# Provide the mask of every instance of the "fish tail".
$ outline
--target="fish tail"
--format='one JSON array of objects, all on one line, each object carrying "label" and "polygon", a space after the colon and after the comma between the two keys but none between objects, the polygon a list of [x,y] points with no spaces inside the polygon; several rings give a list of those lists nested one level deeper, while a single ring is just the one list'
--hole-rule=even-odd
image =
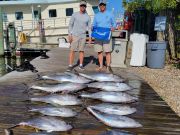
[{"label": "fish tail", "polygon": [[85,74],[81,73],[79,73],[79,75],[86,78],[91,79],[91,77]]},{"label": "fish tail", "polygon": [[89,107],[88,105],[87,110],[91,113],[96,117],[98,118],[99,117],[97,113],[96,114],[90,106]]}]

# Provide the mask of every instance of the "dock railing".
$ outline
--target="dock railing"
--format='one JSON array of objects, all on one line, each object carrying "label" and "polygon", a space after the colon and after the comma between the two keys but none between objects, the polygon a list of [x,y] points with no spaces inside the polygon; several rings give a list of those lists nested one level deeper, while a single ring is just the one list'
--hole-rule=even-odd
[{"label": "dock railing", "polygon": [[[71,17],[60,17],[62,18],[58,18],[42,19],[42,20],[44,23],[44,28],[53,28],[66,27],[70,24],[69,23]],[[38,20],[18,20],[14,21],[14,23],[16,28],[18,27],[22,27],[24,31],[25,30],[31,30],[31,31],[37,28],[38,28]],[[10,22],[5,21],[7,22],[3,22],[3,28],[6,29],[6,28],[9,23]],[[91,16],[91,19],[93,19],[93,16]]]}]

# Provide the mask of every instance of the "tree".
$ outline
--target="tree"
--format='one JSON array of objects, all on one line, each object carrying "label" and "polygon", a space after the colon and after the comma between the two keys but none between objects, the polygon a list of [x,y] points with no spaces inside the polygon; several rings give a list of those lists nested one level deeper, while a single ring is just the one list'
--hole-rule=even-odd
[{"label": "tree", "polygon": [[180,1],[180,0],[170,0],[172,1],[166,0],[123,0],[123,5],[127,11],[133,11],[138,8],[141,7],[143,7],[154,12],[155,13],[157,13],[168,8],[171,9],[173,9],[177,7],[178,1]]},{"label": "tree", "polygon": [[166,38],[169,42],[168,50],[169,58],[172,59],[177,58],[177,38],[175,33],[177,33],[176,30],[177,32],[176,26],[178,25],[176,22],[178,15],[177,13],[178,7],[177,5],[180,5],[180,0],[144,0],[123,0],[123,5],[125,9],[126,10],[132,12],[137,9],[141,7],[142,7],[154,13],[159,13],[159,15],[163,15],[167,16],[167,30],[165,31],[165,35],[162,34],[164,33],[158,32],[158,39],[161,40],[159,37],[166,37]]}]

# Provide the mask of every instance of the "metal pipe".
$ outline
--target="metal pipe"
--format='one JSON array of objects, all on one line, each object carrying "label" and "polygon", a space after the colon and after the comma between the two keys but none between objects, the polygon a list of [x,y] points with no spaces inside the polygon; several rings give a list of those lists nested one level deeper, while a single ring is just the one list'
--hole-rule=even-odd
[{"label": "metal pipe", "polygon": [[41,5],[38,5],[38,19],[39,27],[39,31],[40,43],[43,43],[43,27],[42,23],[41,10]]},{"label": "metal pipe", "polygon": [[3,27],[3,20],[2,13],[3,15],[2,7],[0,7],[0,56],[4,55],[4,40]]},{"label": "metal pipe", "polygon": [[34,12],[34,7],[32,3],[31,7],[32,17],[32,29],[34,29],[34,17],[35,19]]}]

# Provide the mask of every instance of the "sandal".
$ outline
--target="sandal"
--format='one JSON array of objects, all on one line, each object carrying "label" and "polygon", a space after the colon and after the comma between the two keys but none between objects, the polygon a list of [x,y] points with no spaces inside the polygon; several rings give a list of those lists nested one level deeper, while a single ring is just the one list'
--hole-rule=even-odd
[{"label": "sandal", "polygon": [[103,67],[99,67],[95,69],[96,71],[101,72],[105,69]]}]

